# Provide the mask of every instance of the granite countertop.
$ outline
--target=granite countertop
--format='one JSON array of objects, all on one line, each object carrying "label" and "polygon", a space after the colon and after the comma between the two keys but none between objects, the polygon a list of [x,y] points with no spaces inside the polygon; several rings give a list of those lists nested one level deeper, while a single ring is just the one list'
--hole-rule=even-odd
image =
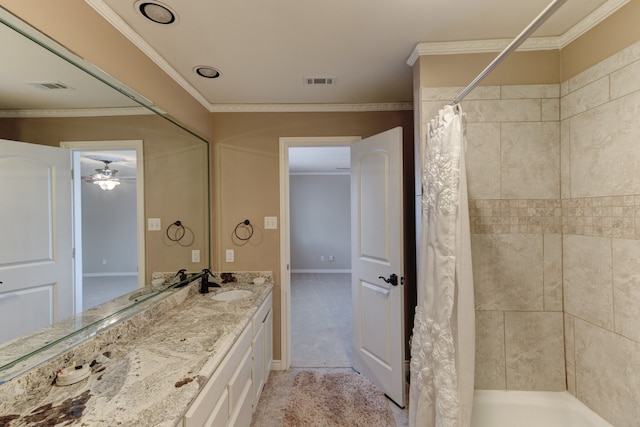
[{"label": "granite countertop", "polygon": [[[211,288],[209,295],[194,292],[199,283],[193,283],[183,290],[187,298],[152,320],[151,325],[128,337],[118,328],[112,343],[96,347],[94,358],[97,362],[88,378],[69,386],[51,385],[50,379],[35,392],[14,393],[13,399],[3,396],[0,405],[0,425],[9,427],[26,426],[78,425],[89,426],[174,426],[179,423],[190,404],[244,329],[267,296],[273,285],[271,280],[261,286],[240,281],[223,285],[222,289]],[[232,289],[245,289],[253,291],[252,296],[227,302],[212,300],[212,294]],[[76,364],[89,364],[92,360],[75,360]]]}]

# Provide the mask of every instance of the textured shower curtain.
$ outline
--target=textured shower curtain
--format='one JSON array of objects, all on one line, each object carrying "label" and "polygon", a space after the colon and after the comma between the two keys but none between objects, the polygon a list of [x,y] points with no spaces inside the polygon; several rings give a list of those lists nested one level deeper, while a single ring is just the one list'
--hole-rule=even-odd
[{"label": "textured shower curtain", "polygon": [[475,347],[475,316],[465,160],[466,139],[461,106],[446,106],[428,126],[426,141],[422,150],[423,167],[422,172],[422,234],[418,266],[417,303],[411,347],[411,370],[409,411],[410,427],[469,427],[473,400]]}]

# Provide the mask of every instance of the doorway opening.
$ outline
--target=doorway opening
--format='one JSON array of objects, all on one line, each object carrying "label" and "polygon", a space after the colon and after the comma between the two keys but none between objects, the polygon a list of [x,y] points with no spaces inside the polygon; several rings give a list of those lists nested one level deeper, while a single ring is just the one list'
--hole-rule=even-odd
[{"label": "doorway opening", "polygon": [[282,265],[282,280],[281,369],[285,370],[291,367],[351,367],[351,321],[352,317],[350,259],[350,144],[361,139],[360,137],[310,137],[306,138],[281,138],[281,217]]},{"label": "doorway opening", "polygon": [[74,174],[73,195],[74,280],[76,312],[85,311],[145,285],[144,252],[144,214],[142,141],[92,141],[88,142],[65,142],[60,145],[71,149]]}]

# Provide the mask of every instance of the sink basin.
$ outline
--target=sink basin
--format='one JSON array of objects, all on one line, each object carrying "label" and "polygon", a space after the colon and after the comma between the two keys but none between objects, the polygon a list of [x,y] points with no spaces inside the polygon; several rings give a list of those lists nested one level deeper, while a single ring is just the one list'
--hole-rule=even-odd
[{"label": "sink basin", "polygon": [[252,291],[246,290],[228,290],[230,291],[225,291],[212,295],[211,298],[218,301],[231,301],[244,298],[252,295]]}]

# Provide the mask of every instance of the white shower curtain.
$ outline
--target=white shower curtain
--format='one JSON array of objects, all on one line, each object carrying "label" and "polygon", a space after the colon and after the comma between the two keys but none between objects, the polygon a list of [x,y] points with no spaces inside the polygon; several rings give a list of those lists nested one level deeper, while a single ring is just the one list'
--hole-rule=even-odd
[{"label": "white shower curtain", "polygon": [[465,161],[466,139],[461,106],[449,106],[439,112],[438,116],[430,122],[422,152],[423,165],[422,174],[422,229],[417,288],[417,303],[411,347],[411,371],[409,412],[410,427],[468,427],[470,423],[474,384],[475,338],[475,317]]}]

